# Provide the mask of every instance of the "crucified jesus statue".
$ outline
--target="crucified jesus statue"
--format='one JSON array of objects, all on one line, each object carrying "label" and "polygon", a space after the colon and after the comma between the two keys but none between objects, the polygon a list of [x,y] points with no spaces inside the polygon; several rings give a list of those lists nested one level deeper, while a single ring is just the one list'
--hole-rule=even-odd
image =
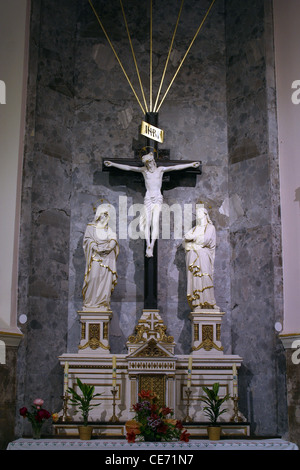
[{"label": "crucified jesus statue", "polygon": [[105,161],[104,166],[113,166],[119,169],[127,171],[132,171],[142,173],[145,183],[146,191],[144,199],[145,213],[145,228],[146,250],[146,257],[152,257],[154,245],[159,235],[159,217],[161,208],[163,201],[163,197],[161,191],[163,177],[163,173],[177,170],[181,170],[193,167],[194,168],[200,167],[200,162],[195,162],[183,164],[178,164],[170,166],[157,166],[152,151],[142,157],[143,167],[132,166],[124,164],[117,163],[110,161]]}]

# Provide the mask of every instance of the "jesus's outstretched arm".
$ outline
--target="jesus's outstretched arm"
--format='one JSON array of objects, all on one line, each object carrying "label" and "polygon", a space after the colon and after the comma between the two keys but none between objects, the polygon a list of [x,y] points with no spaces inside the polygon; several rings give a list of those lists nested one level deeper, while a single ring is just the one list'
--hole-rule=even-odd
[{"label": "jesus's outstretched arm", "polygon": [[110,167],[115,167],[122,170],[129,171],[141,172],[143,169],[143,167],[129,166],[131,165],[122,164],[109,161],[104,161],[104,165]]},{"label": "jesus's outstretched arm", "polygon": [[163,170],[165,172],[171,171],[182,170],[193,167],[194,168],[196,168],[200,166],[200,162],[193,162],[191,163],[181,164],[169,166],[168,167],[164,167]]}]

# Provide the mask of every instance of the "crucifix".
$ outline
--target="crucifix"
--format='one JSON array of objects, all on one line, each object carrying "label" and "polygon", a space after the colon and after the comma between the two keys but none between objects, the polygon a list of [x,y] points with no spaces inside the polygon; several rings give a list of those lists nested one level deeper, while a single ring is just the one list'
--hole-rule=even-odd
[{"label": "crucifix", "polygon": [[[145,309],[157,309],[157,245],[160,209],[163,201],[162,186],[164,174],[183,170],[201,174],[201,162],[186,161],[180,164],[176,161],[155,161],[153,151],[145,155],[139,163],[121,159],[113,159],[103,162],[103,171],[114,169],[125,171],[132,171],[143,175],[146,189],[144,201],[145,211],[145,274],[144,301]],[[193,38],[159,104],[158,102],[177,29],[182,10],[184,0],[182,0],[161,81],[154,106],[152,106],[152,0],[150,2],[150,105],[148,109],[132,43],[122,0],[120,2],[123,16],[141,90],[145,108],[143,107],[119,57],[109,37],[91,0],[88,0],[107,40],[143,112],[145,119],[142,123],[142,134],[147,137],[146,148],[152,148],[158,155],[158,142],[162,142],[162,134],[158,128],[158,112],[184,61],[207,17],[215,1],[212,1]]]},{"label": "crucifix", "polygon": [[[141,164],[123,159],[113,159],[103,162],[103,171],[115,168],[122,171],[131,171],[143,174],[146,191],[144,199],[145,215],[145,242],[144,305],[145,308],[157,308],[157,242],[159,235],[159,223],[160,211],[163,200],[163,190],[162,186],[164,174],[170,172],[188,170],[196,174],[201,174],[201,162],[196,162],[186,161],[182,163],[178,163],[178,161],[164,160],[159,161],[157,165],[152,151],[141,158]],[[156,127],[158,123],[158,113],[147,113],[145,116],[145,122]],[[158,153],[158,148],[157,141],[148,138],[146,148],[154,148]]]}]

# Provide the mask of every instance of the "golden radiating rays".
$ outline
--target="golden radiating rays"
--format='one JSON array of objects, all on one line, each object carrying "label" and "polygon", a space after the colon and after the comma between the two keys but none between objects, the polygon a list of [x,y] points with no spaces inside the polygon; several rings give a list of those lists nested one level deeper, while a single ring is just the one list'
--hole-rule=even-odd
[{"label": "golden radiating rays", "polygon": [[120,4],[126,29],[132,54],[141,91],[144,107],[137,93],[133,86],[117,53],[109,37],[91,0],[89,0],[90,5],[107,40],[124,74],[135,97],[144,115],[148,112],[152,112],[157,113],[161,107],[175,80],[190,50],[205,22],[216,0],[212,0],[212,1],[197,30],[186,52],[180,62],[164,94],[159,102],[161,91],[165,77],[173,45],[182,11],[184,0],[181,1],[176,23],[172,37],[166,61],[157,94],[154,106],[153,105],[153,60],[152,62],[153,48],[152,38],[153,32],[153,2],[150,0],[150,26],[149,30],[150,42],[150,58],[149,81],[149,87],[150,91],[149,96],[149,107],[148,107],[141,79],[129,29],[122,0],[120,0]]}]

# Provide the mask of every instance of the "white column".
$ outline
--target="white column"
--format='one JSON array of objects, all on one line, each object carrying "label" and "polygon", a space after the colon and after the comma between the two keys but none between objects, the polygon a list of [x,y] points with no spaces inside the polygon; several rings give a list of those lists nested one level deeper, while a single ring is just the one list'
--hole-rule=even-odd
[{"label": "white column", "polygon": [[285,338],[291,335],[300,335],[300,178],[300,135],[299,131],[300,113],[300,50],[299,46],[300,36],[299,26],[300,6],[299,0],[273,0],[274,10],[275,55],[276,75],[277,103],[280,183],[282,233],[283,277],[284,303],[284,322],[281,334]]},{"label": "white column", "polygon": [[17,345],[22,337],[21,333],[17,326],[17,281],[18,243],[21,183],[22,175],[23,140],[24,134],[26,100],[29,16],[29,0],[0,0],[0,62],[1,66],[0,73],[1,86],[0,109],[0,148],[1,160],[0,183],[0,214],[1,224],[0,235],[1,257],[0,284],[0,337],[6,344]]}]

